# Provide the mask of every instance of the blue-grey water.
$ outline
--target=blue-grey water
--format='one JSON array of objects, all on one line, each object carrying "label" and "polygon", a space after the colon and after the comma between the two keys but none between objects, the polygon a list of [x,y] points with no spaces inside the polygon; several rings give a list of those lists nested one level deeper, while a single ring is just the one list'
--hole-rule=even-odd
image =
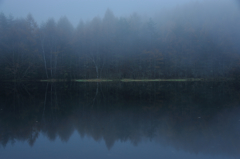
[{"label": "blue-grey water", "polygon": [[1,84],[0,101],[0,158],[2,159],[59,158],[68,159],[114,158],[112,159],[133,158],[143,159],[147,158],[156,159],[162,158],[167,159],[231,159],[240,158],[240,87],[237,83],[217,82],[166,82],[160,83],[154,82],[124,83],[114,82],[112,83],[5,83]]}]

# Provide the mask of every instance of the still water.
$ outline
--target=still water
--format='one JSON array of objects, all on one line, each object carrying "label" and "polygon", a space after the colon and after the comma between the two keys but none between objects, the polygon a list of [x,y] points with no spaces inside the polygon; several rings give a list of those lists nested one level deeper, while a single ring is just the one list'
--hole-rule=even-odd
[{"label": "still water", "polygon": [[20,159],[45,158],[72,159],[111,158],[116,159],[129,158],[148,159],[146,158],[157,159],[161,158],[168,159],[229,159],[240,158],[240,88],[238,84],[221,82],[156,82],[111,83],[5,83],[1,84],[0,101],[0,159],[11,159],[16,158]]}]

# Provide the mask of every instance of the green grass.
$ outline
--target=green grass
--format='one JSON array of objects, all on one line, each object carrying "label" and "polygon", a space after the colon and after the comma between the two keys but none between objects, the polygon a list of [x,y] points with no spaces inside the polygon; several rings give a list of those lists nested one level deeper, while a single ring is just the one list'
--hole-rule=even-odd
[{"label": "green grass", "polygon": [[185,79],[112,79],[114,80],[110,79],[76,79],[71,81],[80,82],[166,82],[164,81],[169,82],[178,82],[193,81],[202,81],[205,79],[195,78],[197,79],[192,78],[189,78]]},{"label": "green grass", "polygon": [[111,82],[114,80],[106,79],[76,79],[71,81],[78,82]]},{"label": "green grass", "polygon": [[[199,81],[230,81],[235,79],[225,78],[217,79],[213,79],[195,78],[182,78],[180,79],[75,79],[71,80],[61,79],[47,79],[37,80],[35,81],[46,82],[66,82],[70,81],[77,82],[182,82]],[[23,82],[28,80],[20,81],[10,80],[10,82]]]},{"label": "green grass", "polygon": [[45,80],[40,80],[40,82],[67,82],[69,80],[61,79],[43,79]]},{"label": "green grass", "polygon": [[123,79],[120,81],[125,82],[179,82],[194,81],[202,81],[205,79],[195,78],[187,78],[185,79]]}]

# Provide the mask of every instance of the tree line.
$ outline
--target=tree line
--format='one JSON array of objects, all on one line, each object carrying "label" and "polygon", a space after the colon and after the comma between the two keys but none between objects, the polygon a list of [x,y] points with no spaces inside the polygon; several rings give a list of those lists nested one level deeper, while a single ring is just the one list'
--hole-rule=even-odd
[{"label": "tree line", "polygon": [[96,17],[87,22],[80,21],[77,27],[73,26],[67,17],[63,17],[56,21],[52,18],[40,25],[38,25],[31,14],[24,18],[19,18],[15,19],[11,16],[7,16],[2,13],[0,15],[0,80],[25,80],[48,79],[64,79],[68,80],[75,79],[108,78],[114,79],[131,78],[135,79],[170,78],[215,78],[238,77],[240,57],[237,41],[240,40],[240,27],[239,14],[235,14],[231,12],[218,14],[213,11],[202,4],[193,3],[184,7],[178,7],[166,13],[150,18],[144,18],[135,13],[127,17],[116,17],[111,10],[107,10],[103,18]]}]

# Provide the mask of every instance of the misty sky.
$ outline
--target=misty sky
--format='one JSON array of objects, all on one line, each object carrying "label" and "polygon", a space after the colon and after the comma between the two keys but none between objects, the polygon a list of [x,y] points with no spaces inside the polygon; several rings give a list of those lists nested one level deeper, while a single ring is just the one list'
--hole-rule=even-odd
[{"label": "misty sky", "polygon": [[1,2],[0,11],[8,15],[10,14],[15,17],[26,17],[27,13],[31,13],[38,23],[46,20],[51,17],[58,19],[62,16],[67,16],[71,22],[75,25],[77,25],[80,19],[85,20],[83,21],[90,20],[96,16],[103,16],[107,8],[112,9],[116,16],[127,16],[132,13],[135,12],[146,15],[150,16],[154,13],[163,8],[167,8],[176,6],[176,5],[185,3],[191,1],[197,1],[195,0],[40,0],[42,1],[36,0],[0,0]]},{"label": "misty sky", "polygon": [[[112,9],[116,16],[127,16],[134,12],[144,15],[151,16],[159,11],[164,8],[167,9],[172,7],[176,7],[177,5],[181,5],[191,1],[207,1],[205,0],[40,0],[0,0],[0,12],[2,12],[6,15],[11,15],[16,18],[22,17],[26,17],[28,13],[31,13],[37,22],[40,24],[50,18],[55,18],[56,20],[63,16],[67,16],[72,23],[76,26],[81,18],[83,21],[91,20],[93,17],[98,16],[102,17],[104,14],[107,8]],[[214,0],[217,2],[218,0]],[[227,1],[233,1],[229,0]]]}]

